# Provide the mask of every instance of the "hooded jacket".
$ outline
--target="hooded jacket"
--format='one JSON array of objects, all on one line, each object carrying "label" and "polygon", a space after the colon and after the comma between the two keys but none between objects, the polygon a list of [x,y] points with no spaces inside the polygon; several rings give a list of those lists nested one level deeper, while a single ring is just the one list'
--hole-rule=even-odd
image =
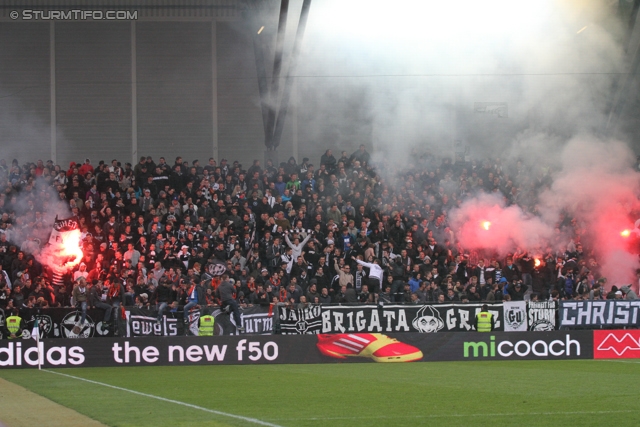
[{"label": "hooded jacket", "polygon": [[620,289],[625,295],[625,299],[628,300],[637,300],[638,298],[637,294],[627,285],[625,285],[620,288]]}]

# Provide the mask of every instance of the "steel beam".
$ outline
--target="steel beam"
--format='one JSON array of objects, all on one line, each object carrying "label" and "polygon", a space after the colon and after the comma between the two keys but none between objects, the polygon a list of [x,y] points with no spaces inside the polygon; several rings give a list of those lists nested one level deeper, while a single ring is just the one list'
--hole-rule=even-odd
[{"label": "steel beam", "polygon": [[276,120],[272,142],[272,147],[277,148],[280,143],[286,117],[291,94],[295,70],[305,30],[311,4],[311,0],[303,0],[301,11],[291,56],[289,63],[288,71],[284,80],[284,86],[279,109]]}]

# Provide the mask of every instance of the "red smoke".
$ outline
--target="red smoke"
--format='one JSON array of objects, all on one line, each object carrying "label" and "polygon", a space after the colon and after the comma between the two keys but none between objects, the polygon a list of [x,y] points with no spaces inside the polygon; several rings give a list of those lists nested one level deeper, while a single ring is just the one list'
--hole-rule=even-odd
[{"label": "red smoke", "polygon": [[562,153],[562,170],[555,178],[550,190],[541,196],[541,206],[547,210],[545,216],[550,219],[557,216],[557,212],[564,210],[579,221],[585,248],[592,248],[609,285],[626,285],[635,283],[635,269],[639,268],[638,255],[629,250],[629,240],[621,235],[621,230],[629,230],[629,234],[636,233],[633,223],[636,221],[640,206],[637,199],[640,192],[640,174],[632,168],[635,156],[625,144],[617,141],[599,141],[586,137],[572,139]]},{"label": "red smoke", "polygon": [[458,230],[457,237],[458,242],[467,250],[480,250],[484,249],[496,252],[501,255],[505,255],[518,248],[534,252],[545,248],[553,233],[552,228],[543,223],[539,218],[526,214],[517,206],[506,207],[502,197],[495,195],[483,195],[477,198],[466,201],[450,215],[453,228]]},{"label": "red smoke", "polygon": [[[596,141],[586,138],[576,138],[568,142],[562,153],[562,170],[554,175],[551,187],[540,195],[536,207],[542,215],[536,216],[526,213],[516,205],[506,206],[502,196],[485,194],[465,202],[450,215],[452,225],[458,229],[457,240],[466,250],[481,250],[496,251],[500,256],[518,250],[541,254],[549,247],[558,252],[573,251],[578,243],[582,243],[585,251],[591,249],[609,285],[626,285],[635,283],[635,269],[640,267],[637,248],[633,248],[629,238],[632,234],[640,238],[640,205],[638,198],[640,191],[640,173],[634,170],[631,163],[635,157],[625,145],[617,141],[608,142]],[[564,224],[563,232],[558,228],[565,214],[577,221],[570,225]],[[589,258],[592,254],[586,253],[584,258]]]}]

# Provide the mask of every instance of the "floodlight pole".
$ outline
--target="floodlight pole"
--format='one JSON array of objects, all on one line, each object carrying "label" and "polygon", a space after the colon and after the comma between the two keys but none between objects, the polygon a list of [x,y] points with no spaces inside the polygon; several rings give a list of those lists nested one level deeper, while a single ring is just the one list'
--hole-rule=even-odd
[{"label": "floodlight pole", "polygon": [[269,93],[268,114],[268,138],[271,140],[269,146],[273,146],[277,147],[278,144],[274,144],[273,138],[277,112],[277,107],[279,99],[279,93],[280,75],[282,68],[282,62],[285,36],[289,4],[289,0],[282,0],[280,11],[273,68],[272,80]]},{"label": "floodlight pole", "polygon": [[[249,16],[250,29],[252,33],[259,92],[260,96],[266,149],[265,157],[270,153],[274,154],[280,143],[286,117],[293,84],[293,76],[303,37],[310,8],[311,0],[303,0],[300,16],[288,69],[282,85],[280,83],[283,59],[284,44],[289,7],[289,0],[281,0],[276,45],[271,83],[268,83],[266,62],[264,52],[264,33],[257,30],[259,23],[255,18],[260,13],[257,8],[255,14]],[[284,87],[280,94],[280,86]]]},{"label": "floodlight pole", "polygon": [[287,74],[285,78],[283,92],[273,134],[272,145],[276,148],[280,142],[288,109],[293,83],[293,75],[295,72],[302,41],[304,34],[311,4],[311,0],[304,0],[301,11],[292,53]]},{"label": "floodlight pole", "polygon": [[265,139],[264,142],[268,150],[271,146],[271,133],[269,130],[269,116],[268,95],[269,93],[264,56],[263,43],[262,35],[256,33],[252,27],[251,29],[253,32],[253,39],[254,51],[257,74],[258,86],[260,98],[263,123]]}]

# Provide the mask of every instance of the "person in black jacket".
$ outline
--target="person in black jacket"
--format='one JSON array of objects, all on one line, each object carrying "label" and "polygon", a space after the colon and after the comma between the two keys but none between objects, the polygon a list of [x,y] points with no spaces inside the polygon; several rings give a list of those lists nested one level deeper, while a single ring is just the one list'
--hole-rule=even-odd
[{"label": "person in black jacket", "polygon": [[523,301],[525,292],[526,291],[522,285],[522,281],[520,280],[516,280],[515,282],[508,285],[507,290],[508,294],[511,296],[511,300],[514,301]]},{"label": "person in black jacket", "polygon": [[171,283],[167,280],[163,278],[156,289],[155,294],[153,297],[156,303],[156,307],[158,311],[157,319],[157,323],[160,324],[162,320],[165,310],[173,301],[174,292],[172,288]]},{"label": "person in black jacket", "polygon": [[328,149],[321,157],[320,164],[325,166],[328,171],[332,173],[334,171],[336,164],[337,163],[335,158],[332,153],[332,149]]},{"label": "person in black jacket", "polygon": [[[103,321],[104,324],[109,324],[111,317],[111,306],[105,302],[103,300],[102,282],[94,279],[93,284],[94,285],[89,288],[87,296],[88,308],[99,308],[105,310]],[[106,301],[106,294],[105,299]]]},{"label": "person in black jacket", "polygon": [[238,332],[244,332],[244,328],[242,326],[240,313],[238,305],[235,299],[235,293],[236,291],[234,286],[231,282],[228,274],[223,274],[221,277],[221,282],[216,291],[221,302],[221,307],[224,309],[228,307],[232,311]]},{"label": "person in black jacket", "polygon": [[322,304],[331,304],[332,302],[332,298],[329,294],[328,289],[326,287],[321,289],[321,293],[319,297],[319,303]]},{"label": "person in black jacket", "polygon": [[494,302],[499,302],[503,300],[504,298],[503,290],[501,288],[498,283],[488,283],[487,286],[491,286],[491,287],[488,291],[484,299],[486,301]]},{"label": "person in black jacket", "polygon": [[506,266],[502,270],[502,277],[505,277],[510,284],[516,281],[521,279],[521,275],[520,271],[517,266],[513,262],[513,258],[508,257],[506,261]]},{"label": "person in black jacket", "polygon": [[124,296],[125,292],[124,288],[122,284],[117,277],[111,276],[104,285],[108,288],[107,295],[107,301],[115,313],[113,323],[115,327],[115,334],[118,335],[118,311],[124,301]]},{"label": "person in black jacket", "polygon": [[448,302],[456,302],[460,301],[460,299],[458,295],[454,290],[453,288],[449,288],[447,291],[447,293],[445,296],[445,301]]},{"label": "person in black jacket", "polygon": [[250,303],[256,305],[262,305],[266,306],[270,303],[268,294],[266,293],[262,284],[257,284],[255,290],[251,294],[249,298]]}]

